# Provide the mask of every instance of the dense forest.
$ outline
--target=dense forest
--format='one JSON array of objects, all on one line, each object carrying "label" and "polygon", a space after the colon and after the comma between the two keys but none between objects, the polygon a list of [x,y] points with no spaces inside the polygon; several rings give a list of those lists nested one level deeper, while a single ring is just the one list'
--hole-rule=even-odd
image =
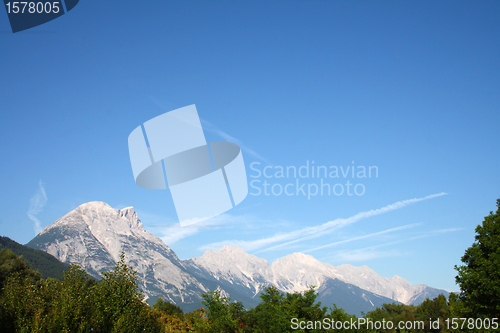
[{"label": "dense forest", "polygon": [[428,299],[418,306],[414,306],[392,303],[358,317],[350,315],[333,304],[328,307],[315,302],[317,294],[313,288],[301,293],[285,294],[273,287],[266,288],[260,297],[261,301],[255,308],[245,309],[242,304],[223,297],[218,289],[202,295],[204,307],[185,314],[179,307],[159,298],[152,307],[143,301],[144,295],[138,286],[136,272],[125,264],[125,256],[122,252],[121,258],[112,271],[104,273],[99,281],[92,278],[79,266],[73,265],[64,273],[62,278],[44,278],[20,256],[5,248],[0,251],[0,326],[3,332],[219,332],[407,332],[499,332],[500,300],[500,202],[499,198],[496,213],[491,212],[476,229],[475,241],[462,258],[463,265],[458,267],[456,280],[460,287],[460,294],[451,294],[448,299],[441,295],[433,300]]}]

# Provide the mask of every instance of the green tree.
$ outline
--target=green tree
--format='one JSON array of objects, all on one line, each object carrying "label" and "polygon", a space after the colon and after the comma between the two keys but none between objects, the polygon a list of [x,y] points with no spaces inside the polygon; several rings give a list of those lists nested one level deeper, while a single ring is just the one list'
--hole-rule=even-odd
[{"label": "green tree", "polygon": [[231,303],[230,298],[222,297],[220,290],[217,289],[212,292],[207,292],[206,294],[202,294],[203,301],[202,302],[205,307],[208,323],[209,323],[208,332],[212,333],[228,333],[237,332],[238,324],[238,320],[237,315],[238,309],[243,308],[237,303]]},{"label": "green tree", "polygon": [[180,319],[184,318],[183,317],[183,310],[178,306],[162,299],[162,297],[159,297],[153,306],[153,308],[158,310],[162,312],[167,315],[173,316],[177,316]]},{"label": "green tree", "polygon": [[125,258],[123,252],[119,261],[112,271],[103,273],[103,279],[98,282],[93,279],[80,267],[73,264],[65,274],[62,280],[51,278],[40,280],[38,275],[23,264],[23,261],[9,253],[1,253],[0,257],[3,258],[4,276],[8,276],[4,283],[3,292],[0,298],[0,327],[2,332],[157,332],[165,331],[160,318],[162,313],[152,309],[142,301],[144,296],[139,288],[135,271],[125,264]]},{"label": "green tree", "polygon": [[412,305],[399,304],[394,302],[392,303],[387,303],[382,305],[382,307],[376,309],[368,313],[366,317],[375,322],[383,322],[383,320],[390,322],[394,325],[394,329],[381,329],[377,331],[382,332],[395,332],[398,326],[399,322],[406,322],[415,320],[415,314],[418,310],[418,308]]},{"label": "green tree", "polygon": [[3,331],[20,332],[24,332],[39,331],[44,326],[49,308],[48,306],[53,298],[55,293],[51,289],[55,283],[52,279],[34,282],[29,277],[23,276],[19,273],[15,273],[8,278],[4,287],[4,292],[1,299],[4,318],[2,318]]},{"label": "green tree", "polygon": [[261,302],[257,305],[252,313],[252,315],[255,321],[255,332],[261,333],[268,332],[273,332],[280,333],[289,331],[291,326],[291,317],[284,305],[285,299],[285,295],[279,291],[276,287],[272,286],[264,289],[260,296]]},{"label": "green tree", "polygon": [[205,308],[200,308],[184,314],[184,318],[185,326],[189,328],[188,332],[194,331],[197,332],[206,332],[208,329],[208,324],[206,318],[206,313],[204,309]]},{"label": "green tree", "polygon": [[321,303],[315,303],[317,295],[315,291],[315,287],[311,287],[310,289],[302,293],[287,294],[285,301],[285,306],[288,307],[288,311],[293,317],[308,321],[313,321],[322,320],[325,315],[327,311],[327,307],[321,307]]},{"label": "green tree", "polygon": [[466,250],[464,255],[461,260],[465,264],[454,268],[459,272],[456,277],[456,281],[460,286],[460,300],[463,304],[464,315],[470,317],[477,316],[494,318],[500,316],[500,210],[500,199],[497,199],[497,213],[490,212],[490,215],[486,216],[482,224],[477,226],[475,230],[475,242]]},{"label": "green tree", "polygon": [[23,258],[22,256],[17,256],[9,249],[5,249],[0,250],[0,293],[7,280],[12,274],[17,273],[22,277],[26,277],[33,282],[37,281],[41,279],[41,274],[31,268]]},{"label": "green tree", "polygon": [[36,292],[36,284],[41,280],[41,275],[36,271],[30,268],[22,256],[17,256],[9,249],[4,248],[0,252],[0,326],[3,332],[16,332],[20,326],[28,327],[26,322],[21,322],[19,316],[22,314],[32,314],[37,310],[36,308],[38,299],[31,300],[24,295],[34,296]]},{"label": "green tree", "polygon": [[297,292],[284,294],[274,287],[265,287],[261,295],[261,301],[251,313],[254,320],[255,332],[322,332],[322,330],[307,329],[303,330],[296,330],[292,329],[292,319],[296,318],[297,322],[322,321],[326,314],[327,308],[321,306],[321,303],[315,303],[317,296],[314,287],[302,293]]},{"label": "green tree", "polygon": [[103,279],[99,282],[95,288],[96,323],[102,330],[108,332],[127,332],[152,331],[159,330],[158,323],[148,310],[151,310],[147,304],[143,303],[144,295],[138,285],[137,274],[130,266],[126,265],[124,252],[122,252],[119,260],[112,271],[102,273]]},{"label": "green tree", "polygon": [[458,294],[451,292],[448,298],[449,319],[450,318],[457,318],[464,317],[461,315],[465,312],[463,308],[463,302],[460,301],[460,298]]},{"label": "green tree", "polygon": [[[417,307],[416,315],[416,319],[424,322],[425,326],[426,332],[439,332],[444,330],[445,325],[445,321],[449,316],[450,312],[449,310],[448,303],[444,295],[441,294],[432,300],[428,298]],[[430,326],[430,321],[437,322],[435,321],[439,320],[439,328],[431,329]]]},{"label": "green tree", "polygon": [[54,326],[52,331],[58,330],[72,332],[87,332],[91,331],[97,326],[96,319],[96,312],[94,292],[97,282],[86,273],[86,271],[77,265],[72,264],[67,272],[63,272],[64,276],[60,283],[60,287],[57,299],[52,313]]},{"label": "green tree", "polygon": [[[353,315],[348,314],[343,308],[339,308],[333,303],[333,307],[330,308],[330,312],[325,316],[330,319],[331,326],[335,324],[333,323],[340,322],[344,323],[353,321],[351,322],[357,323],[358,319]],[[344,327],[338,329],[331,327],[332,331],[337,333],[344,332],[366,332],[366,328],[362,326],[358,326],[356,330],[352,328],[351,329],[347,329]]]}]

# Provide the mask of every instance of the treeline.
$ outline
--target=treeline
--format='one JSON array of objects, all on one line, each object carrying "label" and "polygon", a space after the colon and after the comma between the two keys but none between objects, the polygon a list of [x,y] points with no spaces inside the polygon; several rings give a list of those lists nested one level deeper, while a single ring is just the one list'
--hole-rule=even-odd
[{"label": "treeline", "polygon": [[17,256],[10,250],[3,248],[0,252],[0,281],[1,285],[0,306],[0,326],[2,332],[122,332],[151,331],[161,332],[161,325],[148,305],[142,302],[144,296],[138,287],[136,273],[124,263],[124,255],[111,272],[104,273],[101,280],[97,281],[91,277],[79,266],[73,265],[65,272],[62,279],[52,278],[42,279],[40,273],[32,269],[22,258]]},{"label": "treeline", "polygon": [[[363,316],[365,322],[393,322],[395,330],[356,325],[352,327],[336,329],[335,322],[359,323],[360,318],[348,314],[343,310],[335,307],[327,308],[315,302],[317,295],[313,288],[303,293],[285,294],[272,287],[266,288],[261,295],[261,302],[254,308],[247,310],[242,304],[223,297],[218,290],[203,294],[203,308],[185,314],[179,307],[159,298],[152,308],[143,301],[144,295],[138,286],[136,272],[125,264],[124,254],[112,271],[104,273],[101,280],[95,280],[77,265],[72,265],[61,279],[52,278],[42,279],[40,274],[29,266],[24,260],[7,249],[1,249],[0,254],[0,326],[3,332],[198,332],[326,332],[406,332],[397,329],[399,321],[423,321],[425,326],[410,332],[458,332],[463,330],[448,330],[444,325],[446,318],[460,317],[460,303],[453,293],[448,302],[443,295],[416,306],[410,306],[398,304],[388,304]],[[438,319],[441,325],[431,330],[431,323]]]}]

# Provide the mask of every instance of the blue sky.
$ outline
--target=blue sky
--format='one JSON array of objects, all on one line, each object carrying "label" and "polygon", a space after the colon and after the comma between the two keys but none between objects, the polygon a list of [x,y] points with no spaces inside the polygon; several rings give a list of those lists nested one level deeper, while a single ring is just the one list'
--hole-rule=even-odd
[{"label": "blue sky", "polygon": [[[103,2],[81,1],[72,11],[52,22],[12,35],[6,13],[0,13],[0,66],[1,154],[0,233],[24,244],[34,237],[36,228],[46,226],[84,202],[99,200],[118,208],[134,205],[147,230],[163,238],[182,260],[231,243],[270,261],[290,253],[302,251],[331,264],[367,265],[383,276],[399,275],[416,285],[420,283],[456,291],[454,266],[473,241],[475,227],[495,208],[500,182],[498,146],[500,115],[500,2],[491,1],[469,2],[454,1],[356,2],[345,1],[147,2],[111,1]],[[291,183],[320,184],[321,178],[258,178],[256,169],[311,165],[344,168],[377,166],[378,178],[325,178],[330,185],[362,184],[363,195],[272,195],[255,195],[255,188],[239,206],[199,227],[180,228],[170,192],[143,189],[135,185],[128,154],[127,137],[134,128],[157,115],[195,103],[208,141],[233,141],[241,146],[249,180],[266,180],[277,189]]]}]

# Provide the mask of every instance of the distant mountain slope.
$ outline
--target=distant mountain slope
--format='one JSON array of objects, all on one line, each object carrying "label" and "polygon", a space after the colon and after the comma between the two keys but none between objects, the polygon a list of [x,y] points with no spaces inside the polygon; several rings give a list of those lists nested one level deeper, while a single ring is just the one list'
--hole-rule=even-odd
[{"label": "distant mountain slope", "polygon": [[230,285],[248,297],[255,298],[265,286],[272,286],[272,273],[269,264],[266,260],[247,253],[241,248],[233,246],[225,246],[219,251],[206,251],[202,257],[196,257],[183,261],[184,266],[193,274],[201,277],[207,280],[213,280],[224,285]]},{"label": "distant mountain slope", "polygon": [[419,305],[427,299],[433,299],[438,296],[436,295],[442,294],[447,298],[448,298],[450,293],[446,291],[438,289],[423,285],[419,285],[417,286],[422,286],[421,292],[417,294],[412,297],[408,302],[408,304],[415,305]]},{"label": "distant mountain slope", "polygon": [[346,264],[335,267],[329,264],[324,264],[336,270],[341,280],[355,285],[361,288],[372,292],[398,301],[405,304],[412,305],[418,305],[428,298],[432,299],[443,293],[444,297],[449,297],[449,292],[441,289],[432,288],[422,284],[417,285],[413,285],[402,277],[396,275],[391,278],[382,277],[366,265],[358,267]]},{"label": "distant mountain slope", "polygon": [[53,256],[41,250],[36,250],[24,245],[18,243],[5,236],[0,236],[0,249],[5,248],[9,249],[18,256],[22,256],[30,266],[32,268],[40,272],[43,278],[51,277],[52,278],[63,278],[63,272],[69,268],[69,265],[62,263]]},{"label": "distant mountain slope", "polygon": [[[318,291],[324,291],[332,296],[325,305],[340,304],[349,307],[340,293],[326,290],[325,285],[336,286],[341,289],[358,290],[354,288],[346,287],[342,284],[349,284],[366,291],[364,298],[357,292],[352,301],[360,306],[365,303],[364,308],[381,305],[380,301],[392,303],[394,301],[407,304],[419,304],[428,297],[431,299],[441,294],[448,296],[449,292],[422,285],[413,285],[406,280],[398,276],[391,278],[382,277],[367,266],[356,267],[351,265],[342,265],[337,267],[318,261],[312,256],[300,253],[294,253],[278,259],[270,265],[266,260],[249,254],[239,247],[231,246],[224,246],[220,251],[207,251],[201,256],[182,261],[190,272],[206,279],[213,279],[221,283],[230,284],[242,293],[250,297],[254,297],[266,286],[272,285],[285,292],[292,293],[306,290],[312,286],[318,287]],[[354,298],[359,296],[365,301],[355,301]],[[327,299],[320,293],[319,298]],[[343,283],[332,282],[334,279]],[[372,299],[372,294],[377,296]]]},{"label": "distant mountain slope", "polygon": [[343,282],[337,279],[326,279],[322,285],[317,289],[318,295],[317,301],[321,302],[322,306],[333,307],[334,304],[337,308],[341,308],[350,314],[354,314],[359,317],[363,311],[365,313],[372,311],[386,303],[400,303],[400,302],[384,297],[362,289],[354,285]]},{"label": "distant mountain slope", "polygon": [[207,280],[215,282],[233,298],[233,294],[226,288],[231,288],[248,298],[252,298],[255,305],[260,302],[259,296],[265,286],[274,286],[281,291],[287,293],[302,292],[315,285],[318,293],[317,301],[321,302],[323,306],[333,307],[334,304],[352,314],[360,315],[361,311],[366,312],[371,311],[385,303],[396,302],[392,299],[387,298],[362,289],[354,285],[347,283],[327,274],[328,268],[311,256],[298,253],[293,254],[277,260],[270,266],[266,260],[247,253],[241,248],[233,246],[225,246],[219,251],[208,251],[202,256],[183,261],[187,269],[192,273]]}]

